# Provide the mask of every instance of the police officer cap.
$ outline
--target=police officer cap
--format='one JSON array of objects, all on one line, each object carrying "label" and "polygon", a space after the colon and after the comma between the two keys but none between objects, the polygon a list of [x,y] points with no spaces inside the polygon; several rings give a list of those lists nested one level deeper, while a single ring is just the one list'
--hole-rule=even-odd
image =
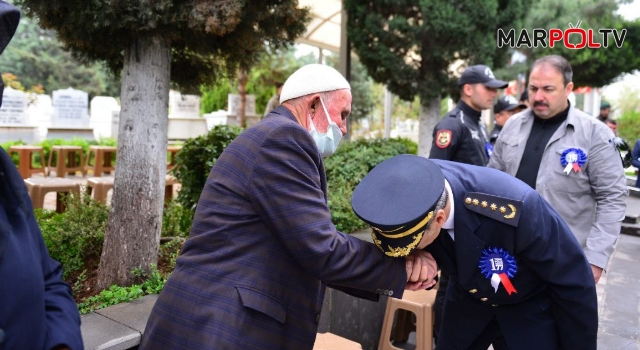
[{"label": "police officer cap", "polygon": [[433,162],[426,158],[413,155],[400,155],[388,159],[379,164],[365,176],[355,189],[352,198],[352,207],[357,216],[372,227],[372,235],[374,243],[387,255],[395,257],[406,256],[417,246],[421,239],[428,222],[434,217],[434,209],[444,190],[444,176],[440,168]]},{"label": "police officer cap", "polygon": [[338,71],[333,68],[326,65],[318,64],[309,64],[300,68],[291,75],[284,83],[280,96],[280,103],[292,99],[315,93],[326,92],[343,89],[350,89],[350,84]]},{"label": "police officer cap", "polygon": [[475,84],[480,83],[488,87],[499,89],[503,89],[509,86],[507,82],[496,79],[492,71],[488,66],[484,65],[473,65],[475,66],[468,67],[462,74],[458,81],[458,85],[459,87],[465,84]]},{"label": "police officer cap", "polygon": [[516,98],[510,95],[506,95],[500,97],[497,102],[494,106],[494,113],[499,113],[506,110],[506,111],[510,111],[514,109],[520,107],[525,109],[527,105],[521,104],[516,100]]}]

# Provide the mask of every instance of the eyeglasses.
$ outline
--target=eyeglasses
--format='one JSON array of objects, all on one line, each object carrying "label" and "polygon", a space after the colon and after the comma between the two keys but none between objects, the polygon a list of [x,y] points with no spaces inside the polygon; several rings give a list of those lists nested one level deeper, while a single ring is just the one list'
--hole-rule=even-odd
[{"label": "eyeglasses", "polygon": [[622,138],[618,137],[614,137],[611,141],[618,151],[619,152],[626,152],[623,157],[622,153],[620,153],[621,160],[624,168],[629,168],[632,164],[632,155],[630,147],[628,145]]}]

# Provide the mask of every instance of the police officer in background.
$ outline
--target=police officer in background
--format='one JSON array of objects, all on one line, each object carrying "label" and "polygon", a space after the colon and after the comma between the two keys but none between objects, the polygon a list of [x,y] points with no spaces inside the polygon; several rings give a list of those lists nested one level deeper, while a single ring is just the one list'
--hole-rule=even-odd
[{"label": "police officer in background", "polygon": [[353,211],[372,227],[373,242],[386,254],[400,252],[400,256],[424,249],[431,252],[439,267],[451,276],[436,350],[486,350],[491,342],[495,350],[552,350],[565,349],[596,350],[598,322],[596,290],[587,258],[564,220],[536,191],[512,176],[493,169],[409,155],[400,155],[385,160],[364,177],[354,191],[352,198]]},{"label": "police officer in background", "polygon": [[458,80],[458,85],[461,97],[455,108],[446,114],[435,127],[433,133],[433,142],[430,153],[429,158],[448,160],[475,165],[483,166],[488,163],[492,149],[486,128],[480,121],[481,111],[492,107],[493,102],[497,95],[497,89],[503,89],[507,87],[508,83],[495,78],[490,68],[484,65],[475,65],[466,69]]},{"label": "police officer in background", "polygon": [[[490,143],[487,131],[480,119],[482,110],[491,108],[497,95],[497,89],[503,89],[509,86],[507,82],[496,79],[490,68],[485,65],[474,65],[466,69],[458,80],[458,85],[460,92],[460,99],[455,108],[446,114],[435,127],[433,133],[433,141],[429,158],[447,160],[481,166],[485,166],[488,162],[493,149]],[[440,283],[434,308],[435,312],[434,333],[437,342],[438,332],[441,323],[443,306],[448,282],[448,274],[442,270],[440,278]]]},{"label": "police officer in background", "polygon": [[494,116],[495,124],[493,129],[489,137],[491,145],[493,146],[500,133],[503,127],[511,116],[520,112],[528,108],[527,106],[518,102],[515,97],[510,95],[506,95],[499,98],[497,102],[493,107],[494,111]]}]

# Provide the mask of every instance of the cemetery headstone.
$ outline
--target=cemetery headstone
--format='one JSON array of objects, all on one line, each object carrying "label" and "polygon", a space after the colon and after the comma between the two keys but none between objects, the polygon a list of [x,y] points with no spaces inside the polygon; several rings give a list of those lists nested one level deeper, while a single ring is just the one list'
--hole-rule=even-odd
[{"label": "cemetery headstone", "polygon": [[74,137],[79,137],[91,140],[94,140],[93,130],[90,126],[90,119],[88,105],[88,93],[80,90],[76,90],[72,88],[57,90],[52,92],[53,108],[53,112],[51,120],[51,125],[48,129],[47,138],[59,138],[70,139]]},{"label": "cemetery headstone", "polygon": [[[228,109],[229,113],[237,116],[239,114],[241,106],[241,98],[239,94],[228,94]],[[246,95],[245,116],[252,116],[256,114],[256,108],[255,103],[256,99],[255,95],[248,94]]]},{"label": "cemetery headstone", "polygon": [[4,89],[2,100],[2,106],[0,109],[0,143],[11,141],[16,141],[21,140],[27,143],[34,143],[40,140],[37,126],[30,124],[27,112],[28,106],[28,101],[27,94],[22,91],[12,89],[10,86]]},{"label": "cemetery headstone", "polygon": [[26,93],[19,90],[15,90],[10,87],[8,87],[4,90],[2,102],[2,107],[0,107],[0,124],[9,125],[24,125],[28,124],[27,111],[28,102]]},{"label": "cemetery headstone", "polygon": [[200,117],[200,97],[196,95],[183,95],[176,91],[170,91],[170,118],[196,118]]},{"label": "cemetery headstone", "polygon": [[112,128],[112,120],[113,112],[121,110],[116,98],[105,96],[96,96],[90,101],[91,126],[93,127],[96,138],[105,137],[113,137]]},{"label": "cemetery headstone", "polygon": [[53,100],[53,107],[52,126],[64,126],[85,127],[89,127],[90,123],[90,120],[88,112],[88,93],[70,88],[62,90],[57,90],[52,92]]}]

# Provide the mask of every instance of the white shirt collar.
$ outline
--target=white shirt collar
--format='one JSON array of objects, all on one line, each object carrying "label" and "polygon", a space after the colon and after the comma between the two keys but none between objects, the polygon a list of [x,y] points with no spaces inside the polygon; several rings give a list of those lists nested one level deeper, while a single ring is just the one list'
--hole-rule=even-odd
[{"label": "white shirt collar", "polygon": [[454,199],[452,191],[450,186],[447,180],[445,178],[445,189],[447,190],[449,199],[451,203],[450,208],[450,212],[448,217],[444,224],[443,223],[442,229],[446,229],[452,238],[453,240],[454,236],[454,214],[455,210]]}]

